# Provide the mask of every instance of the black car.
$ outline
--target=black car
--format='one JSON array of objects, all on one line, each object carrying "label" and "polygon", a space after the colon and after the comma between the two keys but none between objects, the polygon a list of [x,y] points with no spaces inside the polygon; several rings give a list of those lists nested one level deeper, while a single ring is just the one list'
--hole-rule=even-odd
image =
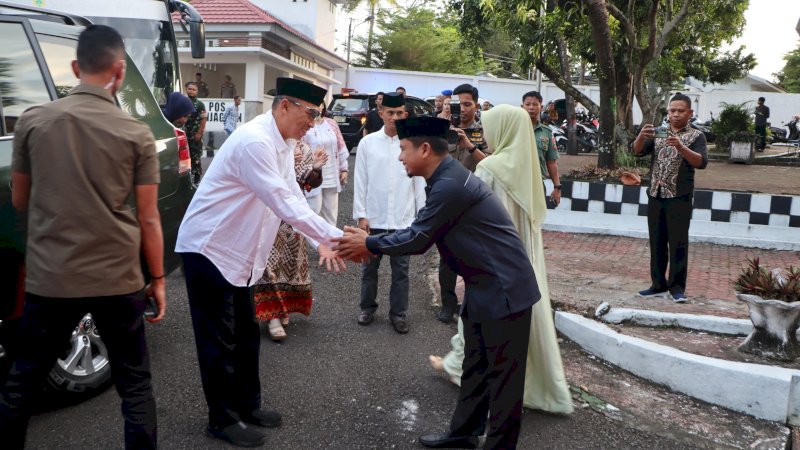
[{"label": "black car", "polygon": [[[366,121],[367,112],[375,105],[376,94],[345,94],[333,94],[333,100],[328,109],[328,113],[339,126],[348,149],[352,149],[358,145],[363,135],[363,131]],[[432,116],[434,112],[434,107],[422,99],[411,96],[406,96],[407,110],[417,116]]]}]

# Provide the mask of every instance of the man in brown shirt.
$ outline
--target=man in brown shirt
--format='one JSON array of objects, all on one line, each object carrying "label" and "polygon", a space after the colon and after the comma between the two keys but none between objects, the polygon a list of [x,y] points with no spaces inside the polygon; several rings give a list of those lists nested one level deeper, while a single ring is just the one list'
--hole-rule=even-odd
[{"label": "man in brown shirt", "polygon": [[[159,313],[149,322],[161,321],[165,308],[162,230],[157,206],[158,164],[153,137],[148,128],[119,109],[113,99],[125,76],[125,50],[121,36],[110,27],[92,25],[81,33],[72,69],[81,82],[67,97],[26,111],[16,124],[12,165],[12,201],[16,209],[29,211],[26,263],[27,270],[25,307],[19,333],[20,352],[0,395],[0,435],[6,448],[23,448],[32,394],[53,366],[61,349],[57,342],[67,342],[74,327],[88,311],[93,314],[108,349],[112,376],[122,400],[126,448],[156,448],[156,408],[150,382],[149,358],[144,335],[143,314],[147,295],[155,298]],[[153,281],[145,288],[139,254],[143,252]],[[127,202],[132,192],[136,198],[136,215]]]}]

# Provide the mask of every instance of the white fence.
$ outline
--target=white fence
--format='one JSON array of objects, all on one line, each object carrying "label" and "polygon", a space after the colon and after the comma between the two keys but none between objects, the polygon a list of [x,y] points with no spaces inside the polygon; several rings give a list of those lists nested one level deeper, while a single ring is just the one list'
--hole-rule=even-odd
[{"label": "white fence", "polygon": [[[541,87],[537,81],[527,80],[498,79],[476,76],[351,67],[349,79],[350,87],[362,92],[390,91],[400,86],[404,87],[409,94],[422,98],[439,94],[442,90],[452,89],[461,84],[468,83],[478,88],[481,98],[488,100],[494,104],[521,104],[521,97],[526,91],[539,90],[546,101],[565,97],[563,91],[551,82],[542,82]],[[788,122],[793,115],[800,114],[800,94],[791,94],[768,92],[736,91],[718,90],[710,92],[691,91],[687,89],[685,93],[693,99],[695,114],[700,120],[707,120],[713,114],[716,118],[723,108],[720,103],[740,103],[751,101],[751,107],[755,107],[756,99],[761,96],[766,97],[766,104],[771,110],[771,122],[775,126]],[[599,103],[599,85],[580,85],[576,87],[594,101]],[[639,123],[642,118],[641,110],[634,101],[634,123]],[[344,83],[346,71],[336,71],[335,78]]]}]

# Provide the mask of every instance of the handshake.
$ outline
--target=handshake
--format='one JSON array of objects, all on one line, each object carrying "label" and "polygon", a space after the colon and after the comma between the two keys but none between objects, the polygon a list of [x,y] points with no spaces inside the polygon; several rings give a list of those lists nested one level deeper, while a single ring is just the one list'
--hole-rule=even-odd
[{"label": "handshake", "polygon": [[325,265],[328,272],[335,271],[346,270],[345,259],[357,263],[367,262],[373,255],[366,247],[366,239],[369,235],[367,231],[361,228],[346,226],[343,228],[344,236],[332,239],[336,243],[336,247],[330,248],[324,245],[319,245],[318,250],[320,257],[319,262],[319,266]]}]

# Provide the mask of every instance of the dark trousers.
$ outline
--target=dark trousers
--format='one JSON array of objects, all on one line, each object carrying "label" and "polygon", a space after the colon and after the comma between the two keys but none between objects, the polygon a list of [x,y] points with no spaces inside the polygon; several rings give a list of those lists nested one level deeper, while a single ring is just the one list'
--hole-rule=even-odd
[{"label": "dark trousers", "polygon": [[465,344],[462,376],[458,403],[451,422],[451,436],[469,436],[477,434],[484,428],[488,417],[488,431],[484,449],[515,449],[520,431],[525,372],[532,313],[532,308],[522,311],[501,319],[474,321],[462,314]]},{"label": "dark trousers", "polygon": [[755,125],[756,143],[756,149],[761,150],[765,149],[766,145],[766,125]]},{"label": "dark trousers", "polygon": [[91,313],[108,352],[111,374],[121,400],[121,409],[124,419],[125,445],[127,449],[157,449],[157,426],[156,405],[152,390],[149,358],[142,315],[146,306],[144,290],[126,295],[85,298],[49,298],[26,293],[25,307],[18,336],[19,348],[18,357],[11,369],[5,386],[0,393],[0,438],[4,449],[20,449],[24,446],[32,399],[61,354],[75,327],[86,313]]},{"label": "dark trousers", "polygon": [[[648,197],[648,221],[650,248],[651,287],[657,290],[668,289],[672,292],[685,292],[687,280],[689,227],[692,214],[692,193],[683,196],[671,198]],[[669,278],[664,277],[669,264]]]},{"label": "dark trousers", "polygon": [[457,275],[445,262],[443,257],[440,262],[439,273],[440,292],[441,292],[442,307],[454,312],[457,311],[458,300],[456,293]]},{"label": "dark trousers", "polygon": [[202,176],[203,171],[202,166],[202,161],[203,143],[201,142],[194,141],[193,137],[189,137],[189,146],[191,162],[191,171],[193,180],[195,184],[199,183]]},{"label": "dark trousers", "polygon": [[209,411],[209,424],[213,427],[223,428],[239,421],[242,414],[247,414],[261,407],[261,390],[259,376],[260,331],[255,316],[252,289],[247,287],[236,287],[227,282],[215,265],[204,256],[196,253],[182,253],[184,269],[202,384]]},{"label": "dark trousers", "polygon": [[[408,307],[409,291],[409,279],[408,274],[410,262],[410,256],[390,256],[391,271],[390,306],[389,314],[390,318],[398,317],[405,318]],[[378,307],[376,300],[378,287],[378,270],[383,255],[377,255],[364,264],[362,270],[360,307],[362,311],[374,312]],[[386,233],[388,230],[371,229],[369,234],[373,235]]]}]

